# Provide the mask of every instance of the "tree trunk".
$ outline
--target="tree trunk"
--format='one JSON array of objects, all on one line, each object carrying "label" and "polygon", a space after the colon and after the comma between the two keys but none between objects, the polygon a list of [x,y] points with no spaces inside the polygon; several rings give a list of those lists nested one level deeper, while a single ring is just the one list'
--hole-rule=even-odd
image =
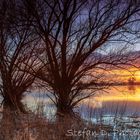
[{"label": "tree trunk", "polygon": [[70,100],[66,100],[69,98],[59,98],[58,102],[57,103],[57,110],[56,114],[57,118],[57,121],[63,121],[67,118],[72,118],[76,115],[75,114],[72,107],[70,106],[69,101]]},{"label": "tree trunk", "polygon": [[57,115],[61,114],[60,115],[60,116],[69,115],[74,115],[73,109],[69,106],[68,107],[66,103],[66,105],[64,104],[59,104],[58,102],[57,109]]},{"label": "tree trunk", "polygon": [[68,130],[72,130],[73,129],[77,130],[78,129],[79,131],[79,123],[81,126],[82,122],[80,116],[74,112],[73,108],[69,105],[69,102],[66,102],[70,100],[59,100],[57,103],[56,121],[55,125],[56,123],[57,132],[55,132],[55,134],[60,136],[61,137],[66,139],[67,140],[73,140],[76,138],[72,136],[68,136],[66,135],[68,132]]},{"label": "tree trunk", "polygon": [[7,110],[21,113],[25,113],[23,114],[27,113],[22,102],[21,103],[21,98],[17,97],[19,98],[15,98],[15,100],[12,100],[9,96],[7,99],[6,97],[3,101],[3,110]]}]

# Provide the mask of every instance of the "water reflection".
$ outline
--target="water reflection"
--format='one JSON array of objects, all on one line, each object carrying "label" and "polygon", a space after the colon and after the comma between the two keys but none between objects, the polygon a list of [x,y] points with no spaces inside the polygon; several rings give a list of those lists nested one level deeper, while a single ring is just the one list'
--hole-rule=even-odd
[{"label": "water reflection", "polygon": [[[107,91],[107,92],[96,95],[96,97],[93,97],[89,99],[84,100],[81,104],[85,111],[88,107],[91,111],[93,109],[95,113],[95,110],[105,110],[106,115],[111,114],[111,115],[117,112],[122,112],[118,110],[122,110],[125,115],[140,114],[139,108],[140,104],[140,87],[138,86],[133,85],[130,85],[126,86],[119,86],[113,87]],[[125,110],[123,109],[124,107],[125,109]]]},{"label": "water reflection", "polygon": [[[83,118],[89,121],[89,120],[93,122],[93,124],[97,124],[97,126],[101,126],[102,129],[106,128],[108,129],[112,126],[111,130],[116,129],[120,131],[121,132],[129,132],[132,134],[122,134],[115,132],[115,133],[111,131],[107,137],[107,139],[112,140],[129,140],[127,139],[135,140],[139,140],[140,138],[140,109],[139,111],[140,103],[140,87],[138,86],[133,85],[129,85],[127,86],[122,86],[112,87],[109,91],[108,89],[108,93],[102,93],[95,97],[93,97],[84,101],[80,108],[81,110],[81,114]],[[98,137],[99,140],[104,140],[105,136],[101,137]],[[138,132],[136,136],[135,132]]]},{"label": "water reflection", "polygon": [[[140,88],[137,84],[137,86],[133,85],[130,85],[126,86],[118,86],[110,88],[107,92],[101,92],[95,96],[85,100],[79,104],[80,108],[84,107],[86,108],[98,110],[108,108],[106,109],[111,111],[104,111],[107,113],[109,112],[112,114],[116,111],[115,110],[118,110],[118,108],[126,108],[127,115],[128,115],[130,111],[130,114],[135,111],[135,112],[137,111],[139,115],[140,110],[136,109],[140,106]],[[36,108],[39,104],[43,104],[44,106],[44,112],[45,110],[46,114],[50,114],[50,113],[55,114],[55,109],[56,111],[55,105],[49,99],[45,94],[34,93],[26,96],[25,97],[23,101],[30,109],[35,110]],[[83,109],[84,115],[86,110],[88,109]],[[47,113],[48,111],[49,113]]]}]

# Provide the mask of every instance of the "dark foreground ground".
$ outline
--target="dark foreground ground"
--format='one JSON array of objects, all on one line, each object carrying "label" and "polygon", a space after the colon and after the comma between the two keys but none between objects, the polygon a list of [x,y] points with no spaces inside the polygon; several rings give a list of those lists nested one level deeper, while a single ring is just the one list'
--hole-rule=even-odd
[{"label": "dark foreground ground", "polygon": [[139,140],[140,138],[140,118],[138,117],[124,117],[104,116],[100,116],[100,118],[96,119],[92,119],[87,121],[78,117],[74,118],[68,117],[61,119],[61,121],[56,120],[55,116],[52,116],[52,120],[47,120],[49,119],[45,118],[41,112],[36,113],[38,114],[30,113],[25,115],[8,112],[4,113],[4,115],[1,111],[0,135],[0,140]]}]

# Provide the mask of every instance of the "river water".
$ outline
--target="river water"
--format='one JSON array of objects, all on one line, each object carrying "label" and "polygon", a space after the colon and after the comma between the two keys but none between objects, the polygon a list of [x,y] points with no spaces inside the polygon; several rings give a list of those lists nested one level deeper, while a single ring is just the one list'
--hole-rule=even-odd
[{"label": "river water", "polygon": [[[78,111],[83,119],[87,120],[87,122],[91,121],[94,124],[101,125],[105,127],[111,128],[111,131],[108,137],[109,139],[110,140],[129,140],[127,139],[134,140],[139,140],[140,138],[140,89],[140,85],[136,86],[132,85],[130,86],[113,86],[106,90],[98,93],[93,97],[90,97],[90,98],[83,101],[79,104],[78,108],[75,109],[75,111]],[[55,113],[56,109],[54,105],[45,94],[42,94],[35,93],[25,96],[24,100],[25,104],[27,104],[30,109],[35,110],[38,105],[43,105],[44,107],[44,112],[46,116],[50,119],[52,119],[52,117]],[[99,136],[98,139],[100,140],[104,140],[105,136]],[[116,130],[118,131],[116,134]]]},{"label": "river water", "polygon": [[[78,109],[77,107],[76,111],[79,111],[82,116],[85,117],[91,117],[91,115],[95,116],[103,115],[108,115],[133,116],[139,116],[140,114],[140,85],[136,85],[138,86],[115,86],[108,89],[104,91],[98,93],[94,96],[87,99],[86,99],[80,103]],[[33,93],[26,96],[25,97],[23,101],[30,109],[35,110],[38,105],[44,105],[45,112],[48,114],[51,113],[55,113],[55,109],[56,110],[54,105],[51,101],[46,94],[35,92],[37,93]]]}]

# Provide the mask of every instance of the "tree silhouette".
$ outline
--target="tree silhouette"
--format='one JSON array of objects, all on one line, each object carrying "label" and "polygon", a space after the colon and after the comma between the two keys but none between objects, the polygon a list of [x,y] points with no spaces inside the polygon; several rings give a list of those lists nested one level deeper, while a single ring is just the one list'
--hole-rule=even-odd
[{"label": "tree silhouette", "polygon": [[135,23],[139,21],[139,10],[140,12],[139,2],[130,0],[126,1],[120,0],[94,0],[90,1],[84,0],[37,0],[24,0],[23,2],[26,8],[26,12],[32,17],[33,23],[32,25],[41,39],[39,48],[41,50],[37,57],[43,62],[44,66],[37,76],[40,79],[45,82],[45,86],[54,97],[50,98],[56,105],[58,114],[73,114],[73,108],[82,100],[91,96],[95,94],[96,91],[101,90],[108,85],[104,81],[104,74],[100,73],[102,69],[103,70],[109,69],[113,66],[118,66],[122,64],[126,64],[129,60],[129,56],[123,54],[125,50],[115,46],[111,47],[115,50],[113,53],[108,53],[108,55],[104,55],[99,53],[100,48],[106,47],[110,48],[109,44],[113,42],[118,41],[128,43],[130,42],[130,38],[132,38],[136,33]]},{"label": "tree silhouette", "polygon": [[[2,104],[4,109],[8,108],[15,111],[25,112],[25,110],[21,101],[23,96],[23,93],[27,91],[27,89],[31,86],[35,79],[35,76],[31,75],[30,75],[28,71],[34,73],[36,72],[32,69],[36,70],[40,67],[38,67],[38,63],[36,60],[35,53],[36,55],[35,47],[37,42],[37,38],[33,32],[30,21],[23,22],[22,14],[24,14],[24,13],[20,8],[15,1],[7,1],[4,0],[0,1],[0,82],[0,94],[3,98],[3,100]],[[26,15],[29,19],[30,19],[28,15]]]}]

